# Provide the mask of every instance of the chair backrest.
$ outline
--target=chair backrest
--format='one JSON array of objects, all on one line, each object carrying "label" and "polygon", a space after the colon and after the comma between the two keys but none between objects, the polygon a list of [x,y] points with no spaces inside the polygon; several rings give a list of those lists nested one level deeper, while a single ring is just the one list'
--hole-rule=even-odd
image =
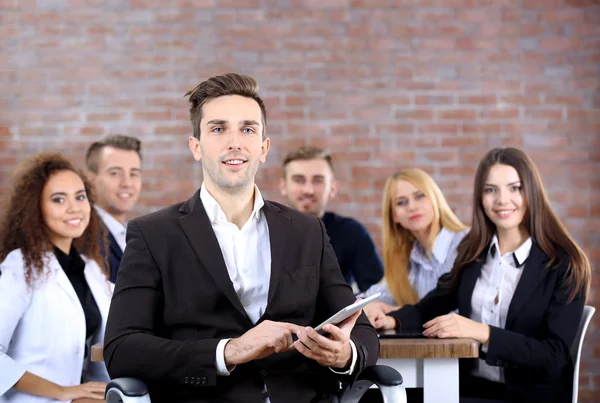
[{"label": "chair backrest", "polygon": [[579,372],[580,360],[583,342],[587,328],[595,311],[594,307],[587,305],[584,308],[583,314],[579,324],[575,340],[571,349],[571,355],[574,366],[573,393],[572,403],[577,403],[578,396],[579,376]]}]

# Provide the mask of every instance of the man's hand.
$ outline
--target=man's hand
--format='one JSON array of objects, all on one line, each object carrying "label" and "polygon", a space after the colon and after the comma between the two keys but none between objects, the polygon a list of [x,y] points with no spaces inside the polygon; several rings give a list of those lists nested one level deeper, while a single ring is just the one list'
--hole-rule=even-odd
[{"label": "man's hand", "polygon": [[237,338],[230,340],[226,345],[224,350],[225,362],[227,366],[242,364],[257,359],[262,359],[274,353],[285,351],[293,343],[292,334],[300,332],[303,328],[294,324],[282,322],[274,322],[266,320]]},{"label": "man's hand", "polygon": [[398,309],[398,308],[379,301],[373,301],[363,308],[365,314],[373,326],[375,326],[375,318],[386,315],[388,313]]},{"label": "man's hand", "polygon": [[303,328],[298,334],[298,339],[294,344],[295,348],[306,357],[316,361],[321,365],[339,369],[346,368],[350,365],[352,358],[352,349],[350,345],[350,334],[354,326],[356,321],[360,315],[360,310],[337,326],[329,324],[323,327],[323,331],[330,333],[329,338],[323,336],[310,327]]},{"label": "man's hand", "polygon": [[457,314],[456,313],[439,316],[424,324],[424,335],[428,337],[447,338],[471,338],[476,340],[482,344],[487,345],[489,341],[490,330],[489,326],[472,320]]}]

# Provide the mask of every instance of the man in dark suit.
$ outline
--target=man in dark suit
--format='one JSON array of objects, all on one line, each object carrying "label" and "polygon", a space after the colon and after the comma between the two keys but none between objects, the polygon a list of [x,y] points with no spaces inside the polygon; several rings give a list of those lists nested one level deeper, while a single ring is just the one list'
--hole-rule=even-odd
[{"label": "man in dark suit", "polygon": [[87,176],[94,187],[97,199],[95,207],[102,221],[104,234],[108,237],[109,244],[107,250],[102,239],[101,244],[101,252],[108,262],[110,269],[110,281],[115,282],[117,273],[126,244],[126,222],[127,214],[133,209],[140,195],[142,179],[141,174],[141,142],[137,138],[123,135],[113,135],[92,144],[86,154]]},{"label": "man in dark suit", "polygon": [[123,257],[109,316],[105,338],[105,361],[111,377],[135,377],[147,383],[153,402],[242,402],[301,403],[326,401],[342,382],[352,383],[360,371],[378,360],[379,345],[376,333],[363,314],[358,313],[337,326],[329,325],[324,329],[328,334],[322,335],[314,331],[315,326],[355,300],[351,289],[345,282],[322,223],[317,217],[302,214],[282,205],[264,200],[253,181],[259,165],[265,162],[271,143],[265,132],[266,115],[256,81],[247,75],[227,74],[206,80],[189,92],[193,130],[189,145],[195,159],[202,162],[204,181],[199,191],[188,201],[131,221],[128,226],[127,247]]},{"label": "man in dark suit", "polygon": [[323,149],[310,146],[304,146],[287,154],[283,162],[284,173],[279,185],[282,196],[286,197],[288,205],[301,212],[318,216],[323,222],[338,260],[343,275],[347,283],[351,285],[356,284],[357,290],[363,292],[381,280],[384,273],[383,264],[372,238],[365,226],[353,218],[340,215],[330,211],[326,211],[329,200],[335,197],[338,185],[335,179],[332,158],[330,153]]}]

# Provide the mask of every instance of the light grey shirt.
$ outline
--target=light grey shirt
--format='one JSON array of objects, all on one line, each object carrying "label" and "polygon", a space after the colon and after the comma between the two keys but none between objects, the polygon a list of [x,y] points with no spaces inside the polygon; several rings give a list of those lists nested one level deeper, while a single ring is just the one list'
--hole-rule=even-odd
[{"label": "light grey shirt", "polygon": [[[469,230],[468,229],[460,232],[453,232],[446,229],[442,228],[435,239],[432,256],[430,258],[421,244],[417,241],[414,242],[411,250],[410,257],[409,281],[420,299],[436,287],[439,277],[451,270],[455,260],[457,252],[457,247]],[[383,293],[378,300],[387,304],[395,306],[397,305],[384,279],[381,282],[372,286],[364,292],[358,295],[359,298],[364,298],[379,292]]]}]

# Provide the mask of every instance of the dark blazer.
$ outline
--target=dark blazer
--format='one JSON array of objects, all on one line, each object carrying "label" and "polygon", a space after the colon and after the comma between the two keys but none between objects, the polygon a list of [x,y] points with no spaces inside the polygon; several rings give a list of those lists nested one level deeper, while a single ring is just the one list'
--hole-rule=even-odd
[{"label": "dark blazer", "polygon": [[[505,371],[506,388],[511,401],[542,402],[571,402],[573,366],[570,354],[570,349],[574,341],[586,298],[582,293],[568,304],[565,282],[569,261],[568,255],[561,253],[560,263],[554,268],[547,268],[549,259],[535,243],[523,268],[523,272],[509,307],[505,329],[490,326],[490,337],[487,353],[480,350],[480,358],[485,360],[488,365],[502,366]],[[447,287],[443,281],[416,305],[406,306],[390,314],[397,319],[399,326],[410,328],[417,327],[436,317],[458,309],[460,316],[471,317],[471,301],[474,288],[487,255],[483,253],[479,259],[465,266],[462,271],[457,288]],[[461,381],[468,377],[474,363],[473,359],[461,361]]]},{"label": "dark blazer", "polygon": [[[127,243],[111,305],[105,337],[105,361],[111,377],[137,377],[148,384],[153,402],[265,402],[262,393],[265,383],[272,403],[307,403],[320,394],[336,389],[339,381],[351,383],[363,368],[376,362],[379,352],[378,336],[363,314],[350,335],[358,351],[357,369],[352,376],[340,376],[293,350],[237,366],[228,377],[218,376],[215,365],[216,347],[221,339],[239,337],[254,326],[246,314],[234,290],[217,239],[197,191],[188,201],[133,220],[128,224]],[[315,326],[345,306],[355,301],[351,288],[345,283],[321,221],[316,217],[302,214],[279,204],[267,201],[262,209],[268,224],[272,258],[271,273],[266,311],[258,322],[268,320]]]},{"label": "dark blazer", "polygon": [[123,252],[120,247],[116,240],[112,234],[104,224],[105,223],[101,222],[102,232],[106,237],[108,241],[108,249],[105,242],[101,238],[100,243],[100,250],[103,260],[108,263],[108,267],[110,274],[110,281],[115,283],[117,274],[123,254]]}]

